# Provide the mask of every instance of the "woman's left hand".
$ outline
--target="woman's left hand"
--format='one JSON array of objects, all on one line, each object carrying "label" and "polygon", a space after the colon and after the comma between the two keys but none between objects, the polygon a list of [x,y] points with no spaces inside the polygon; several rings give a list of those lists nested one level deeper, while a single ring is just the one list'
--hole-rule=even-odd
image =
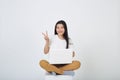
[{"label": "woman's left hand", "polygon": [[72,55],[74,58],[75,54],[75,53],[74,50]]}]

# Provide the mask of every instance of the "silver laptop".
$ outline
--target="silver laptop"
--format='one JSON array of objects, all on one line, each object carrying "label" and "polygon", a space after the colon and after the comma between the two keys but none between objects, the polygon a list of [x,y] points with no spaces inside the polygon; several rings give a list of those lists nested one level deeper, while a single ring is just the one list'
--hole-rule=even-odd
[{"label": "silver laptop", "polygon": [[74,52],[70,49],[53,49],[49,51],[49,63],[52,64],[67,64],[72,63],[73,57],[72,56],[72,52]]}]

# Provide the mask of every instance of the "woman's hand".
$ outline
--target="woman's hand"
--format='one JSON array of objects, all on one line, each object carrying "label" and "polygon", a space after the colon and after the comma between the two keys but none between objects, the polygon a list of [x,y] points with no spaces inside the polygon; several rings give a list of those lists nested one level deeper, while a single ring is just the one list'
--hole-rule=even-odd
[{"label": "woman's hand", "polygon": [[44,39],[47,41],[45,42],[49,42],[49,39],[47,31],[45,32],[47,33],[42,33],[44,37]]},{"label": "woman's hand", "polygon": [[72,57],[75,57],[75,52],[73,51]]},{"label": "woman's hand", "polygon": [[46,43],[44,47],[44,52],[46,55],[49,51],[49,39],[47,31],[45,32],[47,33],[42,33],[44,36],[45,41],[46,39]]}]

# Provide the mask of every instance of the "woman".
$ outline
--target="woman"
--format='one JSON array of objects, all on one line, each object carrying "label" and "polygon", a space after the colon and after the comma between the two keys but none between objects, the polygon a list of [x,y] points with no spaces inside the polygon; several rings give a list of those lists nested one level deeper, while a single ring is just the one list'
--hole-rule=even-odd
[{"label": "woman", "polygon": [[[66,49],[64,48],[68,49],[71,48],[72,44],[73,45],[70,38],[68,36],[68,32],[66,22],[62,20],[61,20],[57,22],[55,26],[55,31],[54,35],[55,34],[52,38],[53,39],[49,39],[47,32],[46,31],[46,35],[45,33],[41,33],[44,35],[44,40],[45,38],[46,43],[44,47],[44,53],[46,54],[48,53],[50,49],[56,49],[54,48],[59,49]],[[50,63],[46,60],[41,60],[40,63],[39,63],[42,68],[49,72],[54,72],[58,74],[62,74],[65,72],[63,71],[70,70],[75,70],[79,68],[81,64],[79,61],[75,60],[71,61],[73,62],[69,64],[56,64],[58,65],[48,64]],[[73,57],[75,56],[75,52],[73,52]]]}]

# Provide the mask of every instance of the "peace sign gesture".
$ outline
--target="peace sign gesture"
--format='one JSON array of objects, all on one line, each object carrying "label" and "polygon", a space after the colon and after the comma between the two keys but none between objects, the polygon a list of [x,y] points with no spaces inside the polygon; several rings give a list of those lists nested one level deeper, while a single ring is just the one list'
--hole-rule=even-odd
[{"label": "peace sign gesture", "polygon": [[45,32],[47,33],[42,33],[42,35],[43,35],[45,40],[48,42],[49,42],[49,39],[47,31]]}]

